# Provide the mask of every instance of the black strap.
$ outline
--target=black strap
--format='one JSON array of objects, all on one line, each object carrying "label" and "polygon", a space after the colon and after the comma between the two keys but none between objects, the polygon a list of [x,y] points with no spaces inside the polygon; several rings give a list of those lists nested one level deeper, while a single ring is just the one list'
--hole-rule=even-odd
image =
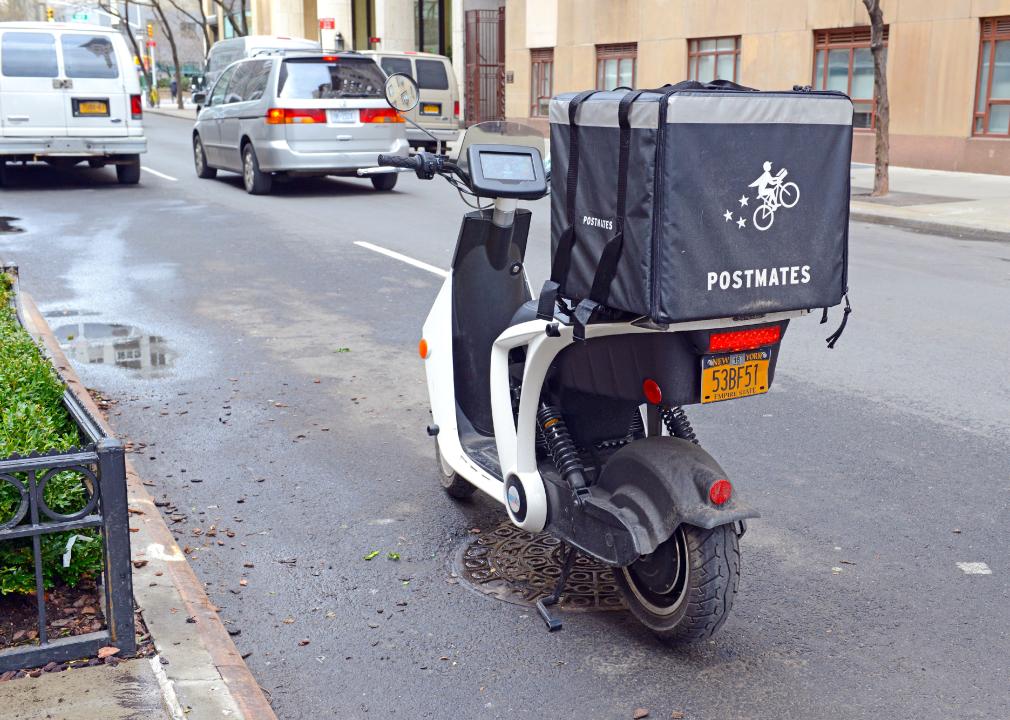
[{"label": "black strap", "polygon": [[837,341],[841,336],[846,326],[848,318],[852,311],[847,292],[846,290],[844,297],[845,301],[845,306],[843,310],[843,317],[839,326],[826,340],[828,349],[833,349]]},{"label": "black strap", "polygon": [[631,135],[630,114],[632,105],[644,91],[638,90],[626,93],[619,103],[618,114],[620,133],[616,212],[615,217],[615,235],[605,246],[597,267],[589,297],[594,303],[607,304],[611,285],[616,274],[618,263],[623,251],[624,235]]},{"label": "black strap", "polygon": [[548,279],[544,284],[539,297],[536,318],[549,321],[553,320],[555,307],[558,297],[559,287],[558,283]]},{"label": "black strap", "polygon": [[566,210],[567,226],[561,236],[553,258],[551,274],[550,278],[558,284],[563,293],[570,264],[572,249],[576,241],[575,226],[575,210],[579,165],[579,136],[576,115],[578,108],[582,102],[598,91],[591,90],[578,93],[569,103],[568,111],[569,121],[569,144],[568,169],[566,183]]},{"label": "black strap", "polygon": [[600,308],[600,304],[588,298],[580,301],[572,316],[573,326],[573,339],[578,342],[585,341],[585,330],[587,325],[591,322],[592,318]]}]

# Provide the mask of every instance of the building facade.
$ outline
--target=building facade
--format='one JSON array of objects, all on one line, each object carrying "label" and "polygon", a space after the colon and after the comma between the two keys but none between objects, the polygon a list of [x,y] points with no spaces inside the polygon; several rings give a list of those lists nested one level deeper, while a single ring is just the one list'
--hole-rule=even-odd
[{"label": "building facade", "polygon": [[[787,89],[799,84],[848,92],[854,103],[854,160],[872,163],[875,114],[868,14],[861,0],[508,0],[506,7],[505,115],[546,127],[547,100],[556,93],[594,88],[609,89],[620,86],[653,87],[687,78],[703,81],[722,78],[760,89]],[[1010,174],[1010,0],[882,0],[886,30],[892,164],[924,168]]]}]

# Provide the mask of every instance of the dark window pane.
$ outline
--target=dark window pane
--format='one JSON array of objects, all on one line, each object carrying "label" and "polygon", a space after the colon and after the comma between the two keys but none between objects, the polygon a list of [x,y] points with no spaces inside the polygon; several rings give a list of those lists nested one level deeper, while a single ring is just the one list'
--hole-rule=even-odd
[{"label": "dark window pane", "polygon": [[253,101],[261,99],[266,90],[273,64],[269,61],[259,61],[250,64],[254,66],[248,83],[242,94],[243,101]]},{"label": "dark window pane", "polygon": [[413,75],[410,60],[403,58],[383,58],[380,64],[388,76],[395,73],[401,73],[412,77]]},{"label": "dark window pane", "polygon": [[225,92],[231,78],[235,72],[235,68],[231,67],[221,74],[213,88],[211,99],[211,105],[219,105],[224,102]]},{"label": "dark window pane", "polygon": [[232,78],[226,91],[224,103],[242,102],[243,95],[253,74],[253,63],[246,62],[237,65],[233,73]]},{"label": "dark window pane", "polygon": [[66,76],[70,78],[115,78],[119,76],[118,67],[115,51],[111,42],[107,37],[70,34],[62,36],[61,40]]},{"label": "dark window pane", "polygon": [[50,78],[58,76],[58,69],[54,35],[48,33],[6,32],[3,37],[2,46],[0,46],[0,62],[2,74],[9,77],[41,77]]},{"label": "dark window pane", "polygon": [[872,125],[872,103],[868,102],[853,102],[854,109],[853,126],[857,128],[870,128]]},{"label": "dark window pane", "polygon": [[449,88],[447,75],[444,64],[441,61],[433,60],[415,59],[418,86],[422,89],[444,90]]},{"label": "dark window pane", "polygon": [[283,63],[281,75],[279,96],[283,98],[302,99],[367,98],[383,98],[385,78],[379,67],[372,60],[356,60],[342,57],[338,62],[329,62],[313,59],[309,61],[287,60]]}]

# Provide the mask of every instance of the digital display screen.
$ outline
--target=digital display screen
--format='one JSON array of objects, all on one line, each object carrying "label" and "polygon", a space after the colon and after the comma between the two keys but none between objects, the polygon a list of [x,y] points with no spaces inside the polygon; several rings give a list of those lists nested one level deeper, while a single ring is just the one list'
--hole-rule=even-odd
[{"label": "digital display screen", "polygon": [[532,156],[528,154],[513,154],[481,152],[480,157],[481,171],[485,179],[492,180],[536,180]]}]

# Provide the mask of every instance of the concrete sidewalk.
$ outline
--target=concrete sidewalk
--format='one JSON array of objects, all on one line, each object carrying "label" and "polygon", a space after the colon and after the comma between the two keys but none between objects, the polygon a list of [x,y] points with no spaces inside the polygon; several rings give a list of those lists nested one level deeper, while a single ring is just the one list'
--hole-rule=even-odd
[{"label": "concrete sidewalk", "polygon": [[174,103],[171,105],[162,105],[158,107],[150,108],[145,108],[145,112],[153,114],[166,116],[195,121],[197,114],[196,106],[187,102],[185,109],[179,110]]},{"label": "concrete sidewalk", "polygon": [[851,219],[898,226],[926,232],[973,239],[1010,241],[1010,176],[978,174],[895,167],[890,168],[890,194],[881,198],[871,198],[874,170],[872,165],[853,163],[851,173]]}]

